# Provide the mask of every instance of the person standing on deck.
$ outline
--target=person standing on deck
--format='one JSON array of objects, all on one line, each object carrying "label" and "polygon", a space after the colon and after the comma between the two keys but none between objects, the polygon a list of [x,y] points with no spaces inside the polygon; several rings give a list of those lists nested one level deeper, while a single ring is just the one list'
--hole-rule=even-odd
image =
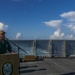
[{"label": "person standing on deck", "polygon": [[11,48],[10,44],[5,38],[5,33],[7,33],[1,30],[0,31],[0,54],[4,54],[8,52],[7,51],[13,54],[14,53]]}]

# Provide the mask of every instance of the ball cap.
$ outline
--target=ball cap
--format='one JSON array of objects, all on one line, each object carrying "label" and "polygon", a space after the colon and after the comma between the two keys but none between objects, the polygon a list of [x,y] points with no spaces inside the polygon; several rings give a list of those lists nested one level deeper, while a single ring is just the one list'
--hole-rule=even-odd
[{"label": "ball cap", "polygon": [[0,30],[0,35],[3,35],[7,32],[3,32],[5,31]]}]

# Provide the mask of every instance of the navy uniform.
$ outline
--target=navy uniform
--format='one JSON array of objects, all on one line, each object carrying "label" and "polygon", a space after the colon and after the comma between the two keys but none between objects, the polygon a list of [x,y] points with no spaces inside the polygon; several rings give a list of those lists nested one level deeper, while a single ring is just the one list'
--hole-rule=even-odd
[{"label": "navy uniform", "polygon": [[[5,36],[3,40],[0,40],[0,54],[4,54],[7,53],[8,50],[10,53],[12,52],[10,44],[6,39],[5,41]],[[1,36],[5,35],[5,32],[4,31],[0,31],[0,35],[3,35]]]}]

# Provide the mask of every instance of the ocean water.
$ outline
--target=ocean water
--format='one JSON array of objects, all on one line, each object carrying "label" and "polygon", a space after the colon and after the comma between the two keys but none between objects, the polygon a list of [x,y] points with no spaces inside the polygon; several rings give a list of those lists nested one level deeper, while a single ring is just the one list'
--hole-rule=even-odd
[{"label": "ocean water", "polygon": [[[67,41],[63,40],[35,40],[37,41],[33,40],[12,40],[12,42],[13,42],[21,48],[22,49],[19,49],[19,55],[20,57],[24,57],[26,55],[31,55],[40,56],[53,57],[64,57],[72,55],[75,55],[75,41],[73,40],[65,40]],[[18,52],[18,47],[17,47],[11,43],[12,50],[16,52],[17,54]],[[20,50],[23,49],[25,51]]]}]

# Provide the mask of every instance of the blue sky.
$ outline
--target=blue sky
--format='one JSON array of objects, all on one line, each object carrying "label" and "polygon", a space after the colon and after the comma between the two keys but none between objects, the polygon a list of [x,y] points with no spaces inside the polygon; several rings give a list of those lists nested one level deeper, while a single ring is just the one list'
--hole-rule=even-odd
[{"label": "blue sky", "polygon": [[75,39],[75,0],[0,0],[0,30],[3,30],[7,32],[6,36],[10,39]]}]

